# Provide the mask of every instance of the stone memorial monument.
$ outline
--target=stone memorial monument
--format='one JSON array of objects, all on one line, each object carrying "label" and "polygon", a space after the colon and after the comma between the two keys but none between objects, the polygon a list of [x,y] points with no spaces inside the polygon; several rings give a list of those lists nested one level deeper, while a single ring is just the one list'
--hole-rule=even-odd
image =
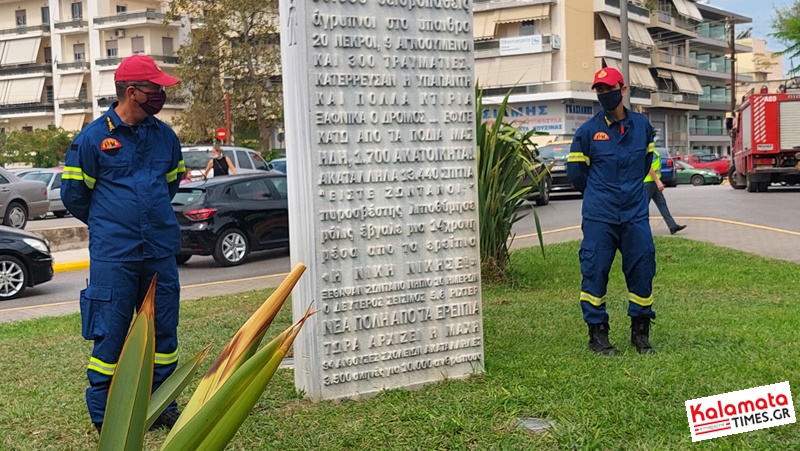
[{"label": "stone memorial monument", "polygon": [[472,5],[471,0],[281,0],[280,14],[292,264],[303,262],[309,268],[293,292],[294,316],[301,315],[312,301],[318,313],[307,323],[294,345],[296,387],[314,400],[358,397],[386,389],[418,386],[448,378],[459,378],[484,371],[480,273],[477,168],[473,58]]}]

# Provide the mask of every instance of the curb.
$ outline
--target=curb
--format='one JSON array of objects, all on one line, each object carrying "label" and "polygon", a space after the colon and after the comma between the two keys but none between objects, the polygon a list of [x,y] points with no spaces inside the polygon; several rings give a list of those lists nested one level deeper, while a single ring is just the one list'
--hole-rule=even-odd
[{"label": "curb", "polygon": [[53,263],[53,269],[54,273],[60,273],[74,271],[85,270],[89,268],[89,260],[79,260],[75,261],[60,263]]}]

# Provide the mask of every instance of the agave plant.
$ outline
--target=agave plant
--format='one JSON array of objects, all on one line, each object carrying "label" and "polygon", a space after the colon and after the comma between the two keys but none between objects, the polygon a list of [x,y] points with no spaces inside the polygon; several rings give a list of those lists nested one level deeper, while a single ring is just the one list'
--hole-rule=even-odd
[{"label": "agave plant", "polygon": [[[507,93],[497,110],[497,119],[491,124],[478,120],[476,124],[478,159],[479,210],[480,220],[480,245],[483,276],[488,279],[498,279],[504,276],[509,257],[509,250],[513,241],[512,226],[527,215],[517,211],[532,191],[540,189],[540,182],[548,171],[542,171],[537,175],[532,169],[537,148],[531,137],[546,134],[535,130],[524,132],[517,126],[504,122],[509,98]],[[482,89],[476,85],[476,118],[481,118],[483,113]],[[540,225],[538,217],[534,209],[534,219],[539,238],[540,248],[544,251]]]},{"label": "agave plant", "polygon": [[[298,264],[273,293],[239,330],[204,376],[195,392],[162,446],[162,451],[188,450],[223,450],[249,414],[268,384],[307,319],[314,313],[309,309],[303,317],[263,347],[259,347],[269,327],[306,268],[303,264]],[[211,346],[205,348],[175,371],[150,397],[155,348],[154,305],[156,277],[154,277],[143,303],[137,314],[124,345],[110,388],[105,419],[98,447],[102,451],[140,451],[143,447],[145,432],[162,412],[186,387],[207,355]]]}]

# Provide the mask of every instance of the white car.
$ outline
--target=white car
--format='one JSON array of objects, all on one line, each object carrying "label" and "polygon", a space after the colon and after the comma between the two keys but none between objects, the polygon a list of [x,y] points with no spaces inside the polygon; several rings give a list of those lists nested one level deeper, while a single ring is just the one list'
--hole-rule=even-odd
[{"label": "white car", "polygon": [[[223,150],[223,155],[229,158],[236,169],[237,173],[257,173],[261,171],[269,171],[270,167],[267,162],[263,159],[259,153],[251,149],[233,146],[221,146]],[[193,180],[197,180],[202,179],[202,175],[208,163],[212,157],[212,145],[197,145],[195,146],[184,146],[181,148],[186,169],[191,172]],[[208,178],[214,177],[213,168],[209,173]]]}]

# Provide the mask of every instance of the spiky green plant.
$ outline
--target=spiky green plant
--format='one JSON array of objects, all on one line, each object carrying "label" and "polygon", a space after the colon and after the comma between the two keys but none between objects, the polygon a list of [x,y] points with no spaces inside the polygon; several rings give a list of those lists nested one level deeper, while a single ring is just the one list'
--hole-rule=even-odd
[{"label": "spiky green plant", "polygon": [[[509,250],[513,241],[512,226],[525,217],[527,213],[520,213],[519,209],[528,198],[533,191],[539,190],[542,177],[546,176],[547,170],[537,173],[533,171],[534,159],[538,150],[531,138],[536,135],[547,134],[532,130],[524,132],[518,126],[504,122],[508,104],[509,94],[505,96],[497,110],[496,120],[492,123],[481,121],[483,110],[482,89],[476,85],[476,130],[478,161],[479,213],[480,217],[480,245],[482,269],[482,276],[488,280],[503,279],[509,259]],[[542,252],[544,252],[543,244],[538,216],[534,209],[533,214]]]}]

